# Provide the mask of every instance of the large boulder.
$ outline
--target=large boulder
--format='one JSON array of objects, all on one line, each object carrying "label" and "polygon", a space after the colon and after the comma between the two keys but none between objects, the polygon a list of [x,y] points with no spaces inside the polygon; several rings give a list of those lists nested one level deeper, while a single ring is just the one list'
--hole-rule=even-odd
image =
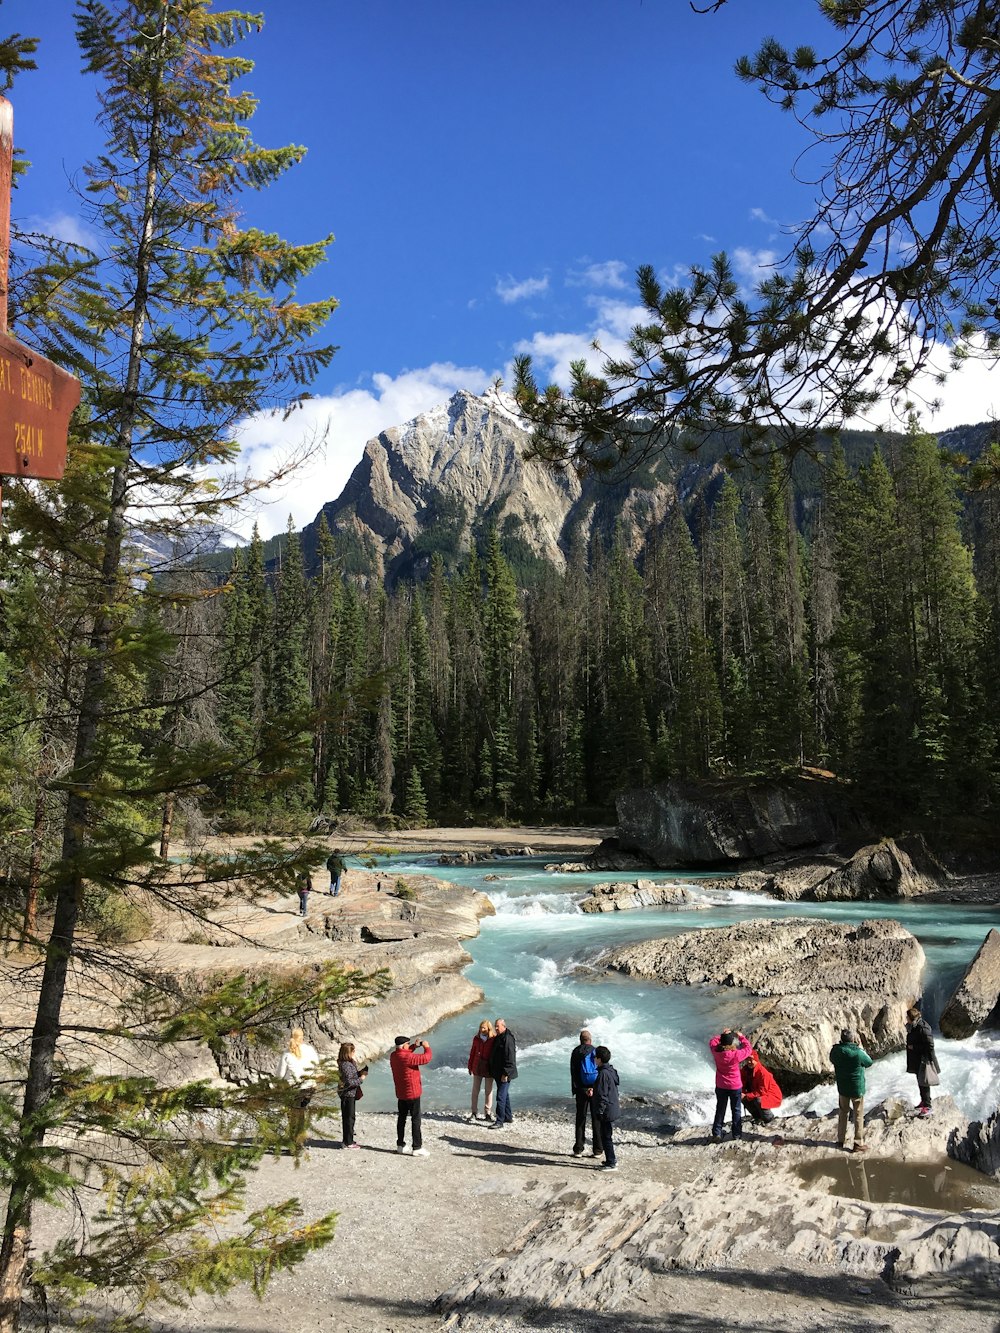
[{"label": "large boulder", "polygon": [[943,1035],[955,1039],[962,1039],[972,1035],[975,1031],[1000,1017],[1000,931],[991,929],[941,1015],[940,1028]]},{"label": "large boulder", "polygon": [[939,889],[947,874],[929,853],[921,840],[915,840],[907,846],[890,839],[884,839],[876,844],[862,847],[842,866],[811,884],[801,896],[817,901],[840,900],[867,900],[916,897]]},{"label": "large boulder", "polygon": [[856,925],[794,918],[780,921],[752,921],[721,928],[710,928],[622,947],[606,957],[607,966],[630,975],[650,978],[668,985],[710,985],[737,988],[760,998],[752,1005],[746,1030],[786,1091],[801,1091],[833,1077],[828,1054],[843,1027],[853,1028],[872,1057],[883,1055],[905,1046],[905,1010],[920,993],[924,954],[919,942],[897,921],[865,920]]},{"label": "large boulder", "polygon": [[984,1121],[972,1121],[963,1130],[953,1129],[948,1138],[947,1149],[949,1156],[984,1173],[1000,1179],[1000,1109]]},{"label": "large boulder", "polygon": [[624,849],[644,852],[658,867],[711,866],[773,856],[793,850],[819,847],[858,827],[857,820],[847,806],[841,789],[831,780],[802,778],[778,782],[689,784],[674,781],[623,792],[617,797],[618,841]]},{"label": "large boulder", "polygon": [[671,907],[684,910],[704,910],[710,905],[684,885],[673,883],[655,883],[649,880],[639,879],[631,883],[612,882],[595,885],[588,896],[578,903],[582,912],[591,913],[631,910],[655,906]]}]

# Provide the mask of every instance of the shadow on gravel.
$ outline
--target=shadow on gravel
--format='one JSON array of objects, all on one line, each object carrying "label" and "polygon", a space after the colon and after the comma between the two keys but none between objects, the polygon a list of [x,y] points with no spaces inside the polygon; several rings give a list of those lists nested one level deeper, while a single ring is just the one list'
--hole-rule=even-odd
[{"label": "shadow on gravel", "polygon": [[500,1131],[485,1141],[472,1140],[441,1135],[441,1141],[448,1144],[454,1156],[472,1156],[484,1161],[500,1164],[515,1164],[523,1166],[592,1167],[598,1165],[598,1160],[590,1157],[575,1157],[569,1152],[546,1152],[537,1148],[521,1146],[516,1143],[512,1134],[505,1139],[506,1131]]}]

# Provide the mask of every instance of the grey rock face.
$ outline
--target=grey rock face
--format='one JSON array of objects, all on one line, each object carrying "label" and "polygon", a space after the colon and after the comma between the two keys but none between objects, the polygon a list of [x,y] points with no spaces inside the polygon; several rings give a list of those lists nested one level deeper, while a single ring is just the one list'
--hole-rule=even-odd
[{"label": "grey rock face", "polygon": [[623,848],[642,850],[658,867],[707,866],[771,856],[799,848],[817,847],[834,840],[844,819],[839,792],[824,782],[802,780],[784,783],[763,783],[756,786],[698,786],[672,782],[626,791],[617,797],[618,839]]},{"label": "grey rock face", "polygon": [[940,1026],[943,1035],[955,1039],[967,1038],[991,1019],[1000,1015],[1000,931],[991,929],[941,1015]]},{"label": "grey rock face", "polygon": [[746,1031],[785,1091],[803,1090],[833,1077],[828,1054],[844,1026],[857,1030],[863,1046],[874,1058],[905,1046],[905,1009],[919,993],[924,954],[919,942],[896,921],[871,920],[854,925],[795,918],[782,921],[751,921],[728,927],[691,931],[678,936],[622,947],[608,956],[606,965],[629,975],[647,977],[669,985],[710,985],[737,988],[760,998],[752,1007]]},{"label": "grey rock face", "polygon": [[630,910],[653,906],[666,906],[688,910],[704,910],[709,904],[699,898],[683,885],[673,884],[659,884],[640,879],[631,884],[611,883],[595,885],[588,896],[578,904],[584,913],[595,913]]},{"label": "grey rock face", "polygon": [[947,1147],[949,1156],[986,1174],[1000,1178],[1000,1109],[984,1122],[972,1121],[963,1129],[954,1129],[949,1136]]}]

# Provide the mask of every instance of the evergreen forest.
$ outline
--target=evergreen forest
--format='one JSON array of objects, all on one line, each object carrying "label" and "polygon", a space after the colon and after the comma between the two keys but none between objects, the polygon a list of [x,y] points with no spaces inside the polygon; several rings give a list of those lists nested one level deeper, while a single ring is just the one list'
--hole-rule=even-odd
[{"label": "evergreen forest", "polygon": [[[256,536],[223,577],[188,565],[149,583],[155,594],[134,614],[173,645],[155,672],[134,671],[121,705],[117,745],[141,752],[166,745],[190,758],[213,746],[234,757],[222,770],[127,812],[167,846],[177,817],[190,835],[204,830],[297,832],[321,816],[394,824],[612,818],[616,791],[658,780],[774,776],[809,766],[843,777],[873,813],[932,825],[957,813],[986,815],[997,799],[999,714],[995,665],[1000,624],[1000,512],[996,490],[976,483],[995,465],[995,447],[972,469],[915,428],[852,468],[834,447],[804,510],[779,459],[749,482],[730,478],[692,514],[678,506],[635,558],[618,530],[519,581],[495,528],[453,569],[435,555],[426,580],[392,585],[342,570],[335,542],[320,519],[315,567],[307,571],[298,534],[290,530],[271,561]],[[9,624],[17,623],[17,583],[36,576],[14,547],[8,551]],[[9,650],[3,661],[11,679],[38,669]],[[30,829],[33,793],[26,777],[16,795]],[[31,698],[27,688],[6,692],[8,709]]]}]

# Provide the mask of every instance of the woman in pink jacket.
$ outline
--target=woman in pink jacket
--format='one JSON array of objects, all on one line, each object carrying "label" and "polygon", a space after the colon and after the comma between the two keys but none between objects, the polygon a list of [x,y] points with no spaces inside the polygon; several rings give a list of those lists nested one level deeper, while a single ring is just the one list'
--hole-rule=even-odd
[{"label": "woman in pink jacket", "polygon": [[712,1132],[713,1139],[722,1140],[727,1104],[731,1110],[732,1136],[736,1140],[742,1137],[742,1086],[741,1061],[749,1057],[753,1049],[744,1033],[725,1028],[721,1033],[712,1037],[708,1043],[716,1064],[716,1109]]}]

